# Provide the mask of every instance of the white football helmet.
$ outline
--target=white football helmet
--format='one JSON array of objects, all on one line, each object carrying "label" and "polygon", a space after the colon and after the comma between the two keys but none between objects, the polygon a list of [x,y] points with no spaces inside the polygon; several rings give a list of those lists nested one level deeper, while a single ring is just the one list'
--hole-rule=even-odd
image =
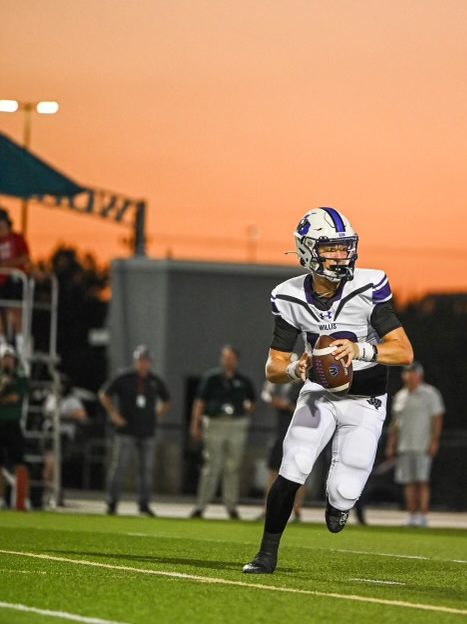
[{"label": "white football helmet", "polygon": [[[327,207],[321,207],[308,212],[302,219],[295,230],[295,238],[297,253],[301,264],[311,272],[324,277],[330,281],[336,282],[353,279],[355,264],[357,257],[358,237],[355,233],[350,223],[346,217],[333,208]],[[327,258],[320,254],[320,246],[332,244],[347,245],[347,258],[326,269],[324,265]]]}]

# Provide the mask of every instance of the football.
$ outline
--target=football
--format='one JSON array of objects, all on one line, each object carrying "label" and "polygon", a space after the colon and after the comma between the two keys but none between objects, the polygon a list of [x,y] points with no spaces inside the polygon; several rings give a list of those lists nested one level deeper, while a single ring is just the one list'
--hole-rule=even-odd
[{"label": "football", "polygon": [[352,383],[353,373],[352,363],[349,367],[345,366],[342,360],[336,360],[333,355],[334,348],[329,346],[336,338],[326,335],[321,335],[315,344],[313,351],[313,369],[315,381],[334,394],[347,394]]}]

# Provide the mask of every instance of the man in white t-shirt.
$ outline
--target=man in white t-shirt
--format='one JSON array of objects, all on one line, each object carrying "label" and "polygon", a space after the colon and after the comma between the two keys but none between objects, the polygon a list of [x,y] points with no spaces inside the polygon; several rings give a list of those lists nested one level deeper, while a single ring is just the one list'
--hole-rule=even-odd
[{"label": "man in white t-shirt", "polygon": [[412,526],[426,526],[430,500],[430,476],[432,460],[438,452],[444,411],[444,404],[440,392],[434,387],[423,382],[423,366],[418,362],[414,362],[403,368],[402,376],[404,387],[395,395],[392,408],[392,416],[386,453],[389,458],[396,457],[396,481],[404,486],[404,494],[409,515],[408,524]]},{"label": "man in white t-shirt", "polygon": [[[70,379],[65,375],[61,375],[61,389],[62,395],[60,399],[60,432],[61,440],[62,458],[66,458],[67,451],[76,434],[77,425],[88,422],[88,416],[85,408],[82,402],[73,392],[73,388]],[[46,502],[47,506],[63,505],[63,490],[59,495],[59,501],[53,500],[54,481],[56,469],[56,459],[51,440],[47,440],[44,457],[43,477],[46,484]],[[46,430],[52,431],[56,402],[55,394],[51,394],[46,398],[43,408]]]}]

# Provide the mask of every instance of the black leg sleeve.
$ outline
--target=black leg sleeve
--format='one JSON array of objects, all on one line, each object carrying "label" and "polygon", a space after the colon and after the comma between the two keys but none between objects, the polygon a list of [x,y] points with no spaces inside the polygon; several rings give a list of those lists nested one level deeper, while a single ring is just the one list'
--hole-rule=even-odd
[{"label": "black leg sleeve", "polygon": [[271,487],[268,494],[266,506],[265,533],[274,534],[281,534],[285,528],[292,512],[296,493],[301,484],[290,481],[279,475]]}]

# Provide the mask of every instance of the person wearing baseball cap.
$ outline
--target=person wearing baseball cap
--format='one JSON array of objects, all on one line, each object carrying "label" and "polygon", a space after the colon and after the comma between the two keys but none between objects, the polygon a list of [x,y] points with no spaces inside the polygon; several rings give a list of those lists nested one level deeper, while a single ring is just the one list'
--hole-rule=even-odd
[{"label": "person wearing baseball cap", "polygon": [[155,453],[155,437],[157,421],[163,417],[170,407],[170,394],[164,381],[152,371],[153,358],[147,345],[142,344],[135,347],[133,354],[133,366],[119,373],[105,384],[99,394],[100,401],[106,410],[115,429],[114,445],[110,473],[107,507],[107,513],[112,515],[116,513],[129,463],[135,450],[138,457],[139,487],[139,510],[142,515],[156,516],[150,507]]},{"label": "person wearing baseball cap", "polygon": [[402,367],[403,372],[414,372],[418,374],[423,375],[424,373],[424,369],[421,363],[417,361],[415,361],[410,364]]},{"label": "person wearing baseball cap", "polygon": [[415,361],[403,367],[402,374],[403,387],[394,397],[392,408],[392,419],[390,425],[386,454],[389,459],[395,458],[396,462],[395,480],[403,486],[406,504],[409,515],[407,524],[411,526],[426,527],[430,500],[430,476],[433,458],[438,454],[444,410],[444,404],[440,392],[434,387],[424,382],[424,370],[421,362]]}]

